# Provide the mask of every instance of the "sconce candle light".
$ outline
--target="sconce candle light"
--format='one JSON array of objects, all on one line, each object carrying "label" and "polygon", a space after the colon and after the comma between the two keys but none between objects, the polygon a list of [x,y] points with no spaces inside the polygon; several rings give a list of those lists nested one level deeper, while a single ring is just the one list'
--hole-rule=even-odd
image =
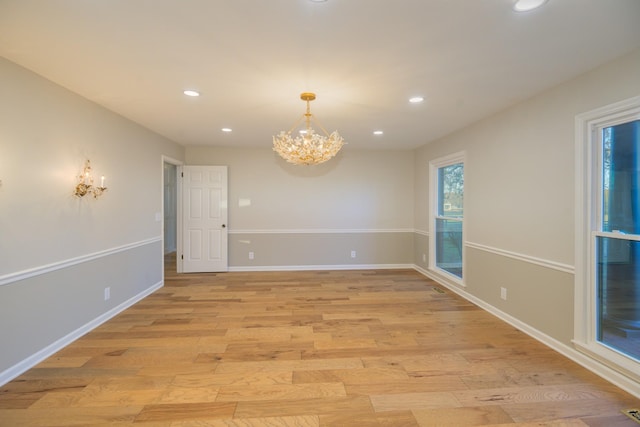
[{"label": "sconce candle light", "polygon": [[88,159],[85,164],[84,169],[82,174],[78,176],[78,182],[75,188],[74,194],[78,197],[83,197],[86,195],[91,194],[95,198],[102,195],[107,189],[105,186],[105,178],[103,175],[101,178],[101,182],[100,186],[96,187],[93,186],[93,178],[91,174],[91,169],[90,162]]}]

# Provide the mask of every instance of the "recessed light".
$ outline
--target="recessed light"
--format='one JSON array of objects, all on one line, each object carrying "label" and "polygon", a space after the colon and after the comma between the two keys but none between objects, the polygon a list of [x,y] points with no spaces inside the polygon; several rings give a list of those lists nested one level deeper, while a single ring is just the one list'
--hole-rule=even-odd
[{"label": "recessed light", "polygon": [[420,96],[413,96],[415,97],[411,97],[409,100],[410,103],[420,103],[424,101],[424,97]]},{"label": "recessed light", "polygon": [[533,10],[540,7],[545,4],[548,0],[517,0],[513,6],[513,10],[517,12],[525,12]]},{"label": "recessed light", "polygon": [[314,3],[320,3],[325,2],[328,0],[309,0]]},{"label": "recessed light", "polygon": [[221,130],[222,132],[226,132],[227,133],[232,132],[232,129],[230,128],[222,128]]},{"label": "recessed light", "polygon": [[185,90],[183,91],[184,95],[186,95],[192,97],[196,97],[200,96],[200,93],[194,90]]},{"label": "recessed light", "polygon": [[372,133],[375,135],[383,135],[384,132],[381,130],[377,130]]}]

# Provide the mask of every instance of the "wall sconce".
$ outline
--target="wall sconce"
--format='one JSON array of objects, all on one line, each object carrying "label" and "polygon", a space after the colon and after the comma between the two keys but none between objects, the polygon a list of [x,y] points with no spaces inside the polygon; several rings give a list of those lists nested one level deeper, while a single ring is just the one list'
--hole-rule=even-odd
[{"label": "wall sconce", "polygon": [[100,186],[96,187],[93,186],[93,178],[91,174],[91,169],[90,162],[88,159],[85,164],[84,169],[82,174],[78,176],[78,182],[75,188],[74,194],[78,197],[83,197],[86,195],[91,194],[95,198],[102,195],[107,189],[104,184],[105,182],[105,178],[103,175],[101,178],[101,182]]}]

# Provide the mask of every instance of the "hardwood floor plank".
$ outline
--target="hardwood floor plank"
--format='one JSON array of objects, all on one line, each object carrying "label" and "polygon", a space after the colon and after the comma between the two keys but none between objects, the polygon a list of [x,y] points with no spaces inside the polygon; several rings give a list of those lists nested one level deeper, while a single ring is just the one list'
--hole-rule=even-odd
[{"label": "hardwood floor plank", "polygon": [[589,405],[588,401],[603,400],[608,400],[608,393],[580,384],[570,384],[561,386],[554,385],[552,386],[520,387],[515,387],[499,389],[480,389],[454,392],[456,398],[460,401],[463,406],[502,405],[524,403],[551,402],[562,401],[587,401],[582,404]]},{"label": "hardwood floor plank", "polygon": [[[559,400],[552,400],[506,405],[501,407],[517,422],[527,422],[557,420],[563,418],[579,418],[588,425],[591,418],[608,417],[612,417],[622,421],[620,410],[616,409],[616,404],[611,399],[595,399]],[[627,418],[626,422],[631,427],[637,426],[637,423]]]},{"label": "hardwood floor plank", "polygon": [[193,363],[197,356],[197,345],[193,345],[192,348],[176,347],[168,346],[157,348],[152,347],[130,348],[122,354],[117,356],[96,356],[86,363],[83,368],[91,369],[120,367],[138,368],[142,368],[146,366],[170,366],[183,365]]},{"label": "hardwood floor plank", "polygon": [[76,408],[31,408],[24,410],[3,410],[0,414],[0,425],[10,427],[20,426],[21,427],[50,427],[86,426],[97,424],[111,424],[120,422],[133,423],[135,418],[142,408],[140,407],[119,407],[83,408],[81,411]]},{"label": "hardwood floor plank", "polygon": [[383,382],[376,382],[372,381],[355,385],[345,385],[348,395],[360,394],[365,395],[380,394],[407,393],[434,392],[443,391],[456,391],[464,388],[465,386],[457,376],[450,376],[444,375],[425,378],[410,378],[406,380],[391,380]]},{"label": "hardwood floor plank", "polygon": [[260,327],[238,328],[232,328],[228,329],[225,338],[231,342],[237,341],[245,343],[249,341],[262,342],[284,342],[291,339],[294,336],[305,336],[312,337],[314,333],[313,328],[309,326],[293,326],[291,327]]},{"label": "hardwood floor plank", "polygon": [[201,375],[205,377],[213,374],[218,364],[213,363],[201,364],[195,363],[194,364],[167,366],[148,366],[140,369],[137,373],[138,376],[159,376],[163,377],[167,376],[190,375]]},{"label": "hardwood floor plank", "polygon": [[412,393],[399,393],[395,393],[374,395],[370,395],[371,402],[376,412],[396,411],[420,409],[427,409],[450,408],[462,406],[455,396],[452,392],[434,392]]},{"label": "hardwood floor plank", "polygon": [[195,421],[175,422],[171,424],[171,427],[257,427],[320,427],[320,422],[319,417],[315,416],[294,416],[290,417],[281,417],[233,419],[210,419],[202,421]]},{"label": "hardwood floor plank", "polygon": [[334,383],[289,384],[261,385],[255,385],[251,387],[241,386],[221,386],[218,395],[217,401],[224,402],[263,401],[265,400],[272,401],[281,400],[304,399],[331,397],[343,397],[347,395],[343,383]]},{"label": "hardwood floor plank", "polygon": [[391,368],[384,367],[380,368],[371,368],[351,369],[329,370],[305,371],[293,371],[293,383],[298,384],[324,382],[334,382],[338,381],[348,385],[365,385],[379,382],[400,381],[408,381],[409,377],[404,369],[400,368]]},{"label": "hardwood floor plank", "polygon": [[256,386],[282,384],[292,384],[292,371],[287,370],[281,371],[265,371],[257,370],[253,371],[248,370],[244,371],[239,371],[228,373],[221,373],[215,372],[208,375],[200,373],[196,374],[185,374],[177,375],[172,384],[176,386],[195,388],[206,387],[217,387],[227,385],[231,385],[251,387]]},{"label": "hardwood floor plank", "polygon": [[80,392],[56,393],[48,394],[37,401],[29,408],[79,408],[90,407],[94,408],[99,407],[125,407],[142,406],[156,402],[162,393],[162,390],[156,390],[116,391],[100,390],[96,390]]},{"label": "hardwood floor plank", "polygon": [[84,367],[72,368],[44,368],[36,367],[28,371],[18,378],[22,380],[27,379],[49,379],[58,378],[62,379],[82,377],[91,377],[95,378],[102,377],[127,377],[135,375],[139,370],[135,368],[108,367],[110,368],[88,368]]},{"label": "hardwood floor plank", "polygon": [[236,403],[228,402],[197,402],[195,403],[174,403],[156,404],[144,406],[140,412],[135,418],[135,422],[177,420],[224,418],[232,418],[236,407]]},{"label": "hardwood floor plank", "polygon": [[465,376],[461,376],[461,379],[467,387],[471,389],[486,388],[503,388],[516,386],[527,387],[525,386],[564,384],[578,383],[581,381],[567,372],[561,371],[539,372],[541,371],[531,372],[523,372],[511,366],[506,368],[498,368],[495,373]]},{"label": "hardwood floor plank", "polygon": [[355,412],[345,413],[339,413],[328,415],[322,415],[320,418],[321,426],[326,427],[342,427],[346,426],[371,427],[394,427],[398,426],[405,427],[420,427],[410,411],[398,411],[396,412],[387,412],[382,414],[360,413]]},{"label": "hardwood floor plank", "polygon": [[173,385],[169,385],[155,401],[159,404],[173,403],[177,404],[182,403],[188,403],[215,402],[218,396],[219,389],[216,387],[182,387]]},{"label": "hardwood floor plank", "polygon": [[255,371],[255,370],[276,372],[302,370],[342,369],[363,368],[362,362],[359,358],[351,358],[320,359],[285,361],[260,361],[238,362],[232,362],[221,364],[216,368],[216,373],[239,373]]},{"label": "hardwood floor plank", "polygon": [[417,409],[412,411],[420,427],[458,427],[463,426],[467,427],[476,426],[483,426],[497,424],[508,424],[513,423],[513,419],[501,408],[497,407],[466,407],[454,408],[428,409]]},{"label": "hardwood floor plank", "polygon": [[344,416],[355,413],[367,413],[375,416],[369,397],[363,396],[348,396],[346,397],[337,397],[306,399],[283,400],[271,401],[254,401],[238,402],[235,417],[240,418],[272,417],[277,416],[310,415],[340,415]]},{"label": "hardwood floor plank", "polygon": [[58,368],[62,367],[69,368],[80,367],[86,364],[90,360],[92,359],[91,356],[79,356],[71,357],[59,356],[55,356],[49,358],[42,362],[39,366],[43,368]]},{"label": "hardwood floor plank", "polygon": [[30,392],[24,393],[8,393],[0,394],[0,409],[25,409],[30,407],[46,394],[43,392]]}]

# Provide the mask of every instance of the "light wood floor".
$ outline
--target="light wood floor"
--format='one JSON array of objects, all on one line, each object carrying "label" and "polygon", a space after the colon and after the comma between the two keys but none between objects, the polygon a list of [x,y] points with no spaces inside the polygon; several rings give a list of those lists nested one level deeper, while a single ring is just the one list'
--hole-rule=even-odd
[{"label": "light wood floor", "polygon": [[196,426],[470,426],[482,425],[555,426],[638,426],[620,411],[638,407],[639,401],[508,325],[409,269],[365,271],[238,273],[177,275],[167,271],[166,286],[0,389],[0,426],[117,426],[126,425],[175,427]]}]

